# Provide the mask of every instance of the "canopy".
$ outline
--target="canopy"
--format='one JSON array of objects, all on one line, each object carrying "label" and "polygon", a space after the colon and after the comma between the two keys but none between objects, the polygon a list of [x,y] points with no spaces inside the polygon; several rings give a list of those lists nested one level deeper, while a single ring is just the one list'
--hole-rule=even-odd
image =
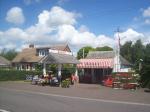
[{"label": "canopy", "polygon": [[78,60],[80,61],[80,64],[77,64],[77,67],[80,68],[113,68],[113,59],[111,58],[107,58],[109,59],[82,59]]},{"label": "canopy", "polygon": [[49,53],[48,55],[43,58],[40,62],[42,63],[51,64],[78,64],[79,62],[74,56],[66,54],[53,53]]}]

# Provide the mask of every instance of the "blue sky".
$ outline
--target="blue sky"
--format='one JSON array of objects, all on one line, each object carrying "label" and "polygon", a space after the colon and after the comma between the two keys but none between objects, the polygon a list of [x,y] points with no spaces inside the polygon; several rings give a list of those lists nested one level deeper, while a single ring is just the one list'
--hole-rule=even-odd
[{"label": "blue sky", "polygon": [[[59,44],[65,43],[69,43],[70,45],[75,51],[82,47],[86,45],[90,45],[94,47],[102,46],[106,45],[114,47],[116,38],[115,30],[120,26],[121,31],[120,36],[122,39],[122,44],[129,40],[134,41],[140,39],[145,43],[150,41],[149,31],[150,27],[150,0],[0,0],[0,49],[7,48],[24,48],[29,43],[34,43],[38,45]],[[43,19],[47,17],[47,20]],[[42,14],[43,16],[38,17]]]}]

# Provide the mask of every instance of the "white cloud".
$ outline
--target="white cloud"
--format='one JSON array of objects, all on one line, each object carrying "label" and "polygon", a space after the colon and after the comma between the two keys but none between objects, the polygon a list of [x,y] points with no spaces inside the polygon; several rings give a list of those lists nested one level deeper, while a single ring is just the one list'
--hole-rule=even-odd
[{"label": "white cloud", "polygon": [[8,22],[16,24],[23,24],[25,20],[25,19],[22,9],[19,7],[14,7],[12,8],[7,12],[6,19]]},{"label": "white cloud", "polygon": [[[30,41],[35,41],[37,39],[46,38],[47,40],[44,42],[42,43],[48,43],[48,39],[49,41],[54,41],[54,39],[56,44],[57,43],[56,39],[53,38],[55,38],[57,34],[55,33],[59,32],[60,28],[64,26],[62,25],[73,25],[78,22],[76,21],[77,17],[79,17],[80,14],[72,12],[67,11],[61,8],[62,7],[54,6],[56,7],[52,7],[51,10],[47,11],[49,10],[44,10],[43,12],[38,15],[38,23],[34,25],[29,27],[30,28],[25,29],[25,33],[26,31],[28,35],[29,33]],[[61,39],[59,39],[58,42],[60,42]],[[43,39],[41,40],[45,41]],[[65,39],[64,41],[66,41]]]},{"label": "white cloud", "polygon": [[113,39],[104,35],[101,35],[97,36],[91,32],[88,31],[80,32],[80,30],[75,29],[73,26],[69,25],[64,25],[60,27],[59,30],[58,34],[57,36],[59,41],[62,42],[66,42],[66,41],[70,43],[72,46],[77,47],[79,48],[87,45],[95,47],[107,45],[113,47]]},{"label": "white cloud", "polygon": [[143,10],[143,18],[144,16],[143,20],[144,18],[144,22],[146,25],[150,25],[150,7],[146,8],[148,9]]},{"label": "white cloud", "polygon": [[[56,44],[65,43],[67,42],[72,47],[74,51],[77,51],[81,47],[89,45],[93,47],[106,46],[115,47],[117,38],[116,39],[117,35],[115,33],[113,38],[105,35],[99,34],[101,35],[95,35],[94,33],[90,32],[88,28],[86,26],[82,25],[78,28],[74,27],[76,26],[78,14],[71,12],[65,10],[60,7],[56,6],[58,7],[53,7],[50,11],[46,10],[39,14],[38,18],[38,22],[34,25],[31,26],[25,29],[15,28],[11,28],[5,31],[0,31],[0,46],[2,46],[5,48],[17,48],[15,49],[19,50],[22,48],[27,47],[27,44],[32,43],[36,44],[37,45],[45,45]],[[138,32],[132,29],[128,29],[124,32],[120,33],[121,40],[121,44],[123,44],[127,41],[131,41],[135,42],[138,39],[142,39],[143,43],[150,39],[150,37],[146,38],[144,34]]]},{"label": "white cloud", "polygon": [[0,46],[3,46],[5,48],[17,48],[19,46],[20,48],[20,45],[25,41],[23,40],[27,40],[28,36],[22,29],[16,28],[11,28],[6,31],[2,33],[0,33]]},{"label": "white cloud", "polygon": [[146,17],[150,17],[150,7],[149,7],[143,11],[143,16]]},{"label": "white cloud", "polygon": [[69,24],[73,25],[77,22],[76,19],[76,18],[80,16],[81,15],[73,12],[71,12],[67,11],[61,8],[61,7],[56,6],[54,7],[49,11],[45,10],[40,14],[39,13],[38,19],[38,21],[39,19],[38,24],[43,25],[47,25],[49,27],[56,27],[60,25],[66,24],[70,25]]},{"label": "white cloud", "polygon": [[104,46],[108,46],[114,48],[115,44],[115,42],[114,38],[109,37],[104,35],[99,35],[95,41],[95,43],[98,43],[96,45],[100,47]]},{"label": "white cloud", "polygon": [[[120,40],[121,44],[123,44],[128,41],[132,41],[133,43],[137,41],[136,40],[140,39],[144,42],[146,40],[146,36],[145,38],[144,34],[138,32],[130,28],[125,31],[126,32],[119,33]],[[117,41],[118,35],[117,32],[114,36],[117,43]]]},{"label": "white cloud", "polygon": [[58,28],[63,25],[74,25],[77,21],[76,22],[77,16],[78,18],[80,14],[72,12],[67,11],[61,8],[62,7],[54,6],[56,7],[52,7],[51,10],[47,11],[49,10],[44,10],[43,12],[38,15],[38,23],[35,23],[37,24],[31,26],[25,30],[26,32],[30,34],[31,38],[36,38],[38,36],[48,35],[48,34],[50,35],[52,33],[57,32]]}]

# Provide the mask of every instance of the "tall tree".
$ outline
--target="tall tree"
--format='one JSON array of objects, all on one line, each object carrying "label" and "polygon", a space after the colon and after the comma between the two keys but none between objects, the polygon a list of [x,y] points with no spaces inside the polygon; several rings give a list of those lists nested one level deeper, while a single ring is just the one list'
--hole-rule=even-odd
[{"label": "tall tree", "polygon": [[[122,46],[121,47],[121,55],[131,62],[133,64],[136,71],[136,72],[140,73],[141,77],[141,82],[144,88],[145,87],[149,87],[150,89],[150,74],[149,76],[150,70],[150,44],[147,44],[145,47],[142,43],[141,40],[137,40],[133,45],[132,42],[127,42]],[[143,69],[139,69],[140,64],[141,65],[143,66],[141,68]]]},{"label": "tall tree", "polygon": [[145,54],[146,56],[150,57],[150,43],[146,45],[145,50]]},{"label": "tall tree", "polygon": [[127,42],[123,45],[121,46],[120,50],[120,54],[126,59],[130,62],[132,63],[131,54],[132,56],[132,43],[133,42],[129,41]]},{"label": "tall tree", "polygon": [[[77,53],[77,57],[78,59],[85,58],[87,55],[89,51],[94,51],[95,49],[90,46],[85,46],[87,47],[83,47],[80,49],[79,50]],[[84,55],[84,56],[83,57],[83,55]]]},{"label": "tall tree", "polygon": [[145,50],[145,54],[142,64],[141,77],[142,86],[145,87],[146,87],[150,88],[150,74],[149,76],[150,72],[150,43],[146,45]]},{"label": "tall tree", "polygon": [[136,65],[139,63],[139,60],[144,58],[144,53],[145,49],[144,51],[145,47],[142,43],[141,40],[137,40],[136,42],[132,47],[132,63]]}]

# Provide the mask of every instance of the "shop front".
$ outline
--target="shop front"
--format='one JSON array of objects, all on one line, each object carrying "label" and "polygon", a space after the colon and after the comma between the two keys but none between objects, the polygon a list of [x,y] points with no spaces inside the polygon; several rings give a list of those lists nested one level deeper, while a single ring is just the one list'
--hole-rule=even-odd
[{"label": "shop front", "polygon": [[77,64],[78,69],[80,72],[79,71],[80,82],[91,83],[102,83],[103,80],[106,76],[111,75],[113,68],[113,59],[111,58],[107,59],[83,59],[79,60],[80,62],[80,64]]}]

